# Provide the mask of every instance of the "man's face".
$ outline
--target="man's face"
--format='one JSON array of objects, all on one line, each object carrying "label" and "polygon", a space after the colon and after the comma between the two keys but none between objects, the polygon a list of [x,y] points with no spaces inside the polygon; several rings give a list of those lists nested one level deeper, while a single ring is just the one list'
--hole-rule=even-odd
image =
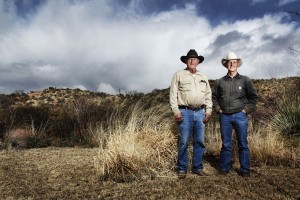
[{"label": "man's face", "polygon": [[186,61],[186,62],[188,69],[196,69],[196,68],[199,63],[199,59],[197,58],[188,58]]},{"label": "man's face", "polygon": [[227,61],[226,65],[229,72],[236,72],[239,64],[239,60],[230,60],[228,61]]}]

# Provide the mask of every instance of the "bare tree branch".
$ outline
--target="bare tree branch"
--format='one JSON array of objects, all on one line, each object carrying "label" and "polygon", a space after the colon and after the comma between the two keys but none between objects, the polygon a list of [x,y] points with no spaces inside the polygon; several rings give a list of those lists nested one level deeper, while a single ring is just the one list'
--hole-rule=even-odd
[{"label": "bare tree branch", "polygon": [[294,49],[290,47],[289,48],[290,50],[300,53],[300,51]]},{"label": "bare tree branch", "polygon": [[[285,11],[285,12],[296,15],[296,16],[300,17],[300,12],[297,10],[293,11]],[[300,51],[297,50],[291,47],[289,47],[289,49],[298,53],[300,53]]]}]

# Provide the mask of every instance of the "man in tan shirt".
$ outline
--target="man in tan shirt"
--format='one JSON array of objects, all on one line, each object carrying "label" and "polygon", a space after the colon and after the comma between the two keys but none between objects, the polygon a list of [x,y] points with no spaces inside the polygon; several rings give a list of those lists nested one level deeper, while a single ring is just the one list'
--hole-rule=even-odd
[{"label": "man in tan shirt", "polygon": [[203,62],[204,58],[203,56],[198,56],[198,53],[193,49],[191,49],[186,56],[181,56],[181,61],[186,64],[186,68],[175,73],[172,79],[170,90],[170,103],[175,119],[178,124],[178,158],[177,169],[179,178],[185,178],[186,176],[189,162],[188,159],[188,146],[190,138],[193,132],[193,167],[192,172],[200,176],[204,176],[207,174],[203,172],[203,158],[205,150],[204,137],[205,123],[209,122],[212,110],[212,102],[211,89],[207,77],[195,69],[199,64]]}]

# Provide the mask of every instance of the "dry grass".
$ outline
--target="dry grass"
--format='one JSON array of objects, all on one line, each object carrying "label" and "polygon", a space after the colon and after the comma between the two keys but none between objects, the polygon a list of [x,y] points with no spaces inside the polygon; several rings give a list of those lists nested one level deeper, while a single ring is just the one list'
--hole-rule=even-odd
[{"label": "dry grass", "polygon": [[[131,109],[124,115],[120,116],[120,111],[116,110],[109,119],[109,126],[105,129],[99,125],[92,135],[98,135],[99,149],[98,155],[95,160],[97,171],[101,178],[107,180],[109,179],[123,182],[142,179],[150,179],[163,176],[170,177],[174,176],[176,162],[177,148],[177,130],[174,129],[174,123],[170,117],[167,121],[165,116],[170,114],[168,107],[155,107],[147,111],[143,111],[142,106],[138,104]],[[299,145],[293,147],[288,145],[286,140],[282,137],[279,132],[274,131],[270,125],[265,125],[249,120],[249,146],[252,158],[252,164],[257,166],[266,165],[282,165],[295,167],[300,164],[300,156]],[[207,149],[206,156],[211,156],[218,157],[221,146],[220,128],[218,121],[211,121],[207,126],[205,136],[205,141]],[[234,135],[233,140],[233,161],[238,159],[238,151]],[[214,174],[216,171],[209,166],[218,164],[206,162],[205,166],[210,174]],[[190,157],[192,154],[192,149],[190,149]],[[236,166],[240,163],[235,162]]]},{"label": "dry grass", "polygon": [[126,121],[123,116],[119,116],[119,112],[115,112],[110,118],[110,125],[107,130],[100,128],[97,129],[97,133],[99,137],[99,153],[96,162],[96,166],[101,177],[105,179],[112,179],[118,181],[127,181],[145,178],[145,177],[152,178],[158,176],[164,176],[168,174],[176,162],[176,140],[170,129],[169,125],[164,118],[166,112],[169,112],[159,107],[150,109],[147,113],[141,111],[142,106],[138,104],[129,111],[128,119]]},{"label": "dry grass", "polygon": [[207,124],[206,125],[205,134],[205,138],[206,154],[215,156],[219,154],[220,152],[222,141],[221,142],[220,128],[219,121],[218,123],[217,119],[213,119]]},{"label": "dry grass", "polygon": [[13,150],[0,150],[0,199],[6,200],[25,199],[70,199],[74,200],[81,199],[176,199],[237,199],[253,199],[262,200],[266,199],[275,200],[300,199],[300,169],[287,167],[273,166],[267,166],[253,167],[252,176],[246,179],[240,177],[237,173],[233,172],[226,176],[219,176],[211,173],[208,177],[199,177],[189,173],[186,179],[180,180],[176,178],[162,177],[151,180],[134,181],[127,183],[118,183],[109,180],[107,181],[99,180],[92,157],[97,156],[98,149],[86,148],[43,148],[39,149],[31,149],[19,151]]},{"label": "dry grass", "polygon": [[[300,143],[298,144],[290,145],[290,141],[283,137],[278,130],[274,130],[271,124],[256,123],[250,119],[249,121],[248,136],[248,142],[251,155],[252,165],[283,165],[296,166],[300,164]],[[220,152],[222,142],[220,135],[220,128],[219,124],[215,122],[211,122],[210,126],[206,130],[205,141],[207,149],[206,153],[210,155],[218,156]],[[234,131],[233,132],[233,160],[238,160],[238,152],[237,143]]]},{"label": "dry grass", "polygon": [[146,177],[151,178],[164,175],[171,169],[175,162],[174,157],[174,149],[172,149],[172,144],[174,144],[174,140],[167,134],[152,133],[148,131],[147,133],[134,133],[116,134],[110,137],[107,142],[106,149],[99,149],[98,162],[97,167],[100,173],[103,178],[110,178],[117,181],[127,181],[139,179]]},{"label": "dry grass", "polygon": [[300,144],[293,146],[289,145],[288,140],[281,135],[278,131],[273,129],[272,125],[266,124],[268,125],[257,125],[254,130],[253,124],[251,124],[249,133],[249,145],[251,152],[252,159],[255,164],[278,165],[283,165],[287,166],[288,165],[296,167],[300,164]]}]

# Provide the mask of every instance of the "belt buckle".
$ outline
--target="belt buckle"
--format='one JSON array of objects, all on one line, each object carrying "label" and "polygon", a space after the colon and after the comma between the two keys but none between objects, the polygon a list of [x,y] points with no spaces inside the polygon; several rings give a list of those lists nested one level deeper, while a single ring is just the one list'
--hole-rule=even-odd
[{"label": "belt buckle", "polygon": [[201,108],[199,107],[193,107],[189,106],[188,109],[195,111],[199,110]]},{"label": "belt buckle", "polygon": [[194,107],[190,107],[191,110],[196,111],[200,110],[204,108],[203,104],[202,106]]}]

